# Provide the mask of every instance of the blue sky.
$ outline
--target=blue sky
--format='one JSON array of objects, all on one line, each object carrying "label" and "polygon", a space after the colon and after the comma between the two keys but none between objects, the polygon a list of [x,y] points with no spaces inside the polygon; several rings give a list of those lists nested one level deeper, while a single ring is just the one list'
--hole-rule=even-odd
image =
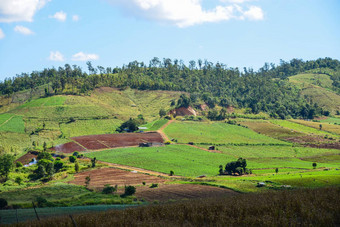
[{"label": "blue sky", "polygon": [[293,58],[309,60],[325,57],[340,59],[340,0],[172,0],[0,0],[0,80],[25,72],[51,67],[58,67],[67,64],[78,65],[87,71],[86,61],[90,60],[96,66],[112,67],[121,66],[135,60],[147,63],[155,56],[160,58],[183,59],[187,64],[190,60],[205,59],[214,62],[220,61],[230,67],[252,67],[257,69],[267,62],[279,63],[280,59],[288,61]]}]

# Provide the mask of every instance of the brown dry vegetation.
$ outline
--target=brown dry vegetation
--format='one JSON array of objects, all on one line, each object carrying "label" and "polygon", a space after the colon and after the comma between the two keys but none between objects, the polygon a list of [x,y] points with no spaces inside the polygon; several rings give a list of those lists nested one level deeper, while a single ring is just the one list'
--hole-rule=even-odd
[{"label": "brown dry vegetation", "polygon": [[142,186],[137,188],[136,197],[144,199],[148,201],[162,201],[177,200],[188,199],[207,198],[228,196],[232,196],[238,193],[229,189],[220,188],[211,186],[207,186],[195,184],[162,184],[155,188],[151,188]]},{"label": "brown dry vegetation", "polygon": [[122,186],[127,185],[142,185],[142,182],[146,182],[147,184],[156,183],[162,183],[166,181],[165,179],[155,176],[138,173],[134,173],[130,171],[113,168],[105,168],[101,169],[98,169],[87,171],[82,172],[75,175],[75,179],[69,182],[70,183],[80,185],[85,185],[85,178],[90,175],[91,180],[89,186],[91,188],[103,188],[106,184]]},{"label": "brown dry vegetation", "polygon": [[93,150],[105,149],[118,147],[135,146],[139,145],[139,143],[145,142],[158,143],[162,143],[163,141],[162,137],[159,133],[155,132],[148,132],[144,133],[129,133],[113,134],[95,135],[75,137],[71,138],[73,140],[85,147],[86,149]]},{"label": "brown dry vegetation", "polygon": [[[242,194],[231,197],[230,196],[217,198],[193,200],[189,201],[167,204],[146,206],[118,211],[110,211],[98,213],[75,215],[74,219],[78,226],[183,226],[338,226],[340,223],[340,188],[322,188],[320,189],[304,189],[272,192],[260,194]],[[68,217],[60,218],[45,219],[39,222],[36,221],[23,223],[15,226],[73,226],[72,220]]]}]

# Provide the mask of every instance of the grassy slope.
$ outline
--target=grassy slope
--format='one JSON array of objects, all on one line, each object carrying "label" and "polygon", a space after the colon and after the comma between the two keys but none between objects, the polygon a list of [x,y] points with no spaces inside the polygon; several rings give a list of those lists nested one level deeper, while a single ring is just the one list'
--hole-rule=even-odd
[{"label": "grassy slope", "polygon": [[224,123],[208,123],[186,122],[174,122],[165,128],[164,131],[169,138],[173,138],[177,139],[178,143],[184,143],[193,142],[197,143],[218,144],[278,144],[287,145],[288,143],[268,137],[264,135],[259,134],[249,129],[240,126],[232,125]]},{"label": "grassy slope", "polygon": [[325,108],[333,113],[337,110],[340,110],[340,96],[335,93],[330,89],[332,86],[332,81],[328,75],[322,74],[299,74],[288,78],[289,81],[294,84],[301,89],[301,95],[309,97],[312,101],[320,106]]},{"label": "grassy slope", "polygon": [[[128,89],[121,91],[110,88],[101,88],[96,90],[89,96],[69,96],[61,95],[42,98],[34,99],[16,107],[11,107],[9,112],[0,115],[0,145],[9,151],[11,146],[15,146],[20,153],[34,141],[40,144],[47,142],[48,146],[56,145],[67,141],[67,137],[96,134],[114,133],[116,128],[120,125],[122,121],[132,117],[137,117],[140,113],[144,116],[146,120],[151,122],[158,118],[158,113],[161,108],[169,109],[171,100],[178,99],[181,93],[177,92],[157,91],[139,91]],[[28,100],[29,92],[23,92],[15,95],[14,99],[19,102]],[[43,128],[43,123],[45,123],[45,129],[34,135],[28,136],[32,132]],[[0,108],[0,113],[4,110],[9,110],[6,105]],[[164,122],[160,122],[154,124],[155,129]],[[14,133],[23,133],[20,137],[16,136],[13,138]],[[71,123],[66,123],[73,117],[76,121]],[[0,99],[6,104],[8,100]]]},{"label": "grassy slope", "polygon": [[322,131],[326,131],[335,134],[340,135],[340,125],[337,125],[326,123],[315,122],[302,120],[292,119],[294,120],[290,120],[299,124],[305,125],[309,127],[311,127],[317,130],[320,130],[320,125],[322,125]]}]

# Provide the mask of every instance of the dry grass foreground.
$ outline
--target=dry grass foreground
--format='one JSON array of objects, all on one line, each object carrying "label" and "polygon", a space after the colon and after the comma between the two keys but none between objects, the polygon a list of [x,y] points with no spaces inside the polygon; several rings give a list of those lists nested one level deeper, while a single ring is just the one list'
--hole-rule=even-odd
[{"label": "dry grass foreground", "polygon": [[[97,213],[90,213],[74,216],[74,220],[78,226],[86,226],[90,227],[97,226],[339,226],[340,222],[340,188],[322,188],[320,189],[306,189],[281,191],[259,194],[242,194],[231,197],[194,200],[182,202],[158,205],[145,206],[118,211],[109,211]],[[46,219],[39,222],[36,221],[19,224],[14,226],[75,226],[69,217],[60,218],[56,218]]]}]

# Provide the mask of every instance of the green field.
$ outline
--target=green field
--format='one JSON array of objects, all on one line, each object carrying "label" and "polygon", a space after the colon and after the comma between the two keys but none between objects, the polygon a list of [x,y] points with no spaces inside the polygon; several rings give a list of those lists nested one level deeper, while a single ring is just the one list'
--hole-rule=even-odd
[{"label": "green field", "polygon": [[20,108],[38,107],[51,106],[62,106],[66,100],[66,97],[64,96],[51,96],[53,97],[42,98],[36,99],[26,103],[20,106]]},{"label": "green field", "polygon": [[177,139],[178,143],[185,143],[192,142],[196,143],[215,144],[242,144],[246,145],[249,144],[275,144],[288,145],[288,143],[263,135],[257,133],[249,129],[240,126],[232,125],[224,123],[214,123],[180,122],[174,122],[167,126],[164,131],[170,139]]},{"label": "green field", "polygon": [[327,123],[323,123],[310,121],[306,121],[302,120],[292,119],[291,121],[295,122],[299,124],[305,125],[309,127],[316,128],[314,129],[320,130],[320,125],[322,125],[322,130],[325,131],[330,132],[328,133],[337,134],[335,136],[340,135],[340,125],[336,125]]},{"label": "green field", "polygon": [[116,133],[116,128],[120,126],[122,122],[121,120],[115,119],[102,119],[100,120],[76,120],[75,122],[62,124],[61,123],[60,128],[64,136],[69,137],[73,137],[85,135],[109,134]]},{"label": "green field", "polygon": [[236,157],[251,158],[271,158],[269,157],[278,158],[285,158],[289,157],[291,158],[298,157],[296,158],[308,157],[318,155],[340,154],[340,150],[323,149],[304,147],[279,146],[218,146],[217,149],[228,155]]},{"label": "green field", "polygon": [[2,123],[0,126],[0,131],[7,132],[24,133],[25,133],[25,125],[22,117],[20,116],[11,116],[7,121]]},{"label": "green field", "polygon": [[223,154],[211,153],[185,145],[170,145],[163,147],[137,148],[121,148],[95,152],[86,154],[87,157],[96,157],[98,160],[115,163],[132,166],[161,172],[169,174],[172,169],[176,175],[197,177],[198,176],[204,174],[212,176],[218,174],[218,166],[224,162],[230,161],[234,159],[233,157]]},{"label": "green field", "polygon": [[305,133],[294,131],[288,128],[284,128],[280,126],[267,121],[258,120],[256,121],[252,120],[254,121],[244,121],[238,122],[242,125],[246,126],[256,132],[269,136],[274,138],[281,139],[306,135]]},{"label": "green field", "polygon": [[326,135],[331,137],[334,136],[332,133],[330,133],[320,130],[310,127],[290,121],[284,120],[270,120],[271,123],[278,125],[301,133],[310,134],[322,136],[326,136]]},{"label": "green field", "polygon": [[160,119],[146,124],[144,125],[139,126],[141,127],[146,127],[147,129],[143,131],[155,131],[159,130],[162,126],[166,124],[169,121],[166,119]]},{"label": "green field", "polygon": [[340,118],[334,117],[327,117],[329,118],[318,120],[323,123],[338,124],[340,125]]},{"label": "green field", "polygon": [[[334,154],[338,154],[336,150],[332,150],[307,148],[300,148],[296,150],[287,146],[288,151],[284,150],[285,147],[255,146],[258,150],[256,151],[250,147],[241,147],[235,146],[226,148],[224,147],[217,147],[224,153],[213,153],[209,152],[185,145],[171,145],[163,147],[139,148],[120,148],[96,152],[85,154],[91,158],[96,157],[98,160],[132,166],[167,173],[173,170],[176,175],[191,177],[202,175],[214,176],[218,174],[218,165],[224,165],[232,160],[236,160],[240,157],[248,159],[248,167],[254,169],[294,168],[295,169],[312,169],[313,160],[302,160],[297,157],[305,157],[311,155]],[[318,163],[318,167],[324,167],[331,168],[338,167],[340,163]]]}]

